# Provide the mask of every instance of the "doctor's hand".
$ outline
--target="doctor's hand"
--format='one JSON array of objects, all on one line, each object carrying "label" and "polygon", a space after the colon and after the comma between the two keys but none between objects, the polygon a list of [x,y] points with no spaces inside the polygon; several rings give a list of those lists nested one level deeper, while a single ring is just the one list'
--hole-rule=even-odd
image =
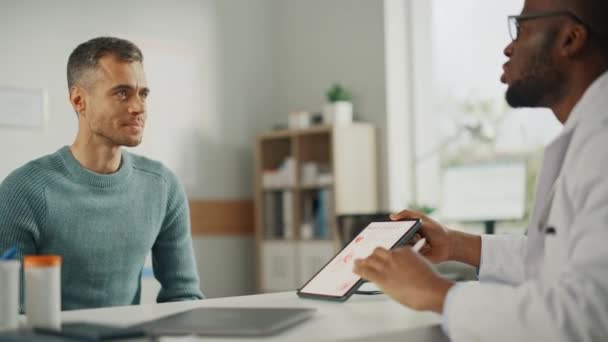
[{"label": "doctor's hand", "polygon": [[390,251],[378,247],[368,258],[355,260],[354,272],[363,278],[374,283],[386,294],[398,302],[416,310],[429,310],[442,313],[446,295],[453,283],[440,277],[431,267],[423,257],[412,251],[411,247],[407,246]]},{"label": "doctor's hand", "polygon": [[408,210],[404,210],[396,214],[390,216],[391,220],[395,221],[407,219],[420,219],[422,225],[416,236],[408,243],[412,244],[416,243],[422,237],[426,238],[426,242],[420,251],[421,254],[431,261],[435,263],[451,260],[452,256],[452,252],[451,231],[445,226],[421,213]]},{"label": "doctor's hand", "polygon": [[413,244],[422,237],[426,238],[426,242],[419,253],[434,263],[453,260],[463,262],[475,267],[479,267],[481,252],[481,240],[480,236],[469,234],[451,229],[421,213],[408,210],[404,210],[399,213],[391,215],[390,219],[395,221],[407,219],[420,219],[422,224],[421,228],[413,239],[408,243]]}]

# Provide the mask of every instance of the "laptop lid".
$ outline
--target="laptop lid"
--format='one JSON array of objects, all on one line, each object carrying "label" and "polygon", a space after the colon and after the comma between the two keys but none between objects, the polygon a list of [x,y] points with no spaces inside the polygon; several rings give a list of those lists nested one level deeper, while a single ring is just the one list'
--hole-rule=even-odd
[{"label": "laptop lid", "polygon": [[265,308],[243,307],[226,308],[214,307],[203,307],[171,315],[135,326],[141,328],[149,334],[158,336],[167,335],[182,335],[189,334],[213,336],[267,336],[272,335],[312,317],[316,310],[311,308]]}]

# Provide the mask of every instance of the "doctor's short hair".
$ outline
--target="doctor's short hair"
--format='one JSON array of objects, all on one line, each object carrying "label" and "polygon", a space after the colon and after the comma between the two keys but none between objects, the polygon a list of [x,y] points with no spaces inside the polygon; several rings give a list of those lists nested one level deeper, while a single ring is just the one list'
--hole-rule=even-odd
[{"label": "doctor's short hair", "polygon": [[560,0],[562,6],[568,9],[581,19],[591,34],[591,43],[594,47],[599,49],[603,54],[608,54],[608,0]]},{"label": "doctor's short hair", "polygon": [[96,69],[99,61],[102,57],[110,55],[123,62],[143,62],[143,55],[140,49],[133,43],[127,40],[114,37],[97,37],[78,45],[70,55],[68,60],[67,69],[67,75],[68,89],[71,89],[73,85],[81,84],[87,73]]}]

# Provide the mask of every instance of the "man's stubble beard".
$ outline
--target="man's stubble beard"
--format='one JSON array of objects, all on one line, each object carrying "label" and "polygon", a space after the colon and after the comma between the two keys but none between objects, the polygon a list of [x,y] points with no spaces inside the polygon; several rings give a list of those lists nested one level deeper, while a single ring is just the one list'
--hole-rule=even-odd
[{"label": "man's stubble beard", "polygon": [[551,49],[557,36],[555,32],[546,35],[545,41],[534,56],[527,71],[522,78],[513,82],[508,88],[506,94],[506,100],[509,105],[514,108],[529,107],[548,107],[558,99],[562,94],[565,83],[565,75],[556,66],[551,55]]}]

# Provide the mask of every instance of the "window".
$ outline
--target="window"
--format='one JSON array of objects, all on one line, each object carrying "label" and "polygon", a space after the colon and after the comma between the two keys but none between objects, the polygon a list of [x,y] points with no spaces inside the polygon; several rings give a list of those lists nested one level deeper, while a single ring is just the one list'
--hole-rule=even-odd
[{"label": "window", "polygon": [[[425,110],[415,109],[414,114],[418,129],[415,134],[433,138],[418,138],[416,145],[416,199],[419,204],[437,206],[441,209],[442,201],[442,187],[446,186],[446,173],[456,167],[462,168],[523,163],[527,171],[523,181],[527,194],[526,208],[528,213],[542,148],[558,134],[562,127],[550,111],[545,109],[510,109],[503,98],[507,87],[499,81],[503,64],[507,59],[502,52],[510,41],[506,16],[521,12],[523,0],[486,1],[482,0],[433,0],[426,6],[413,6],[413,17],[431,17],[430,21],[413,20],[412,33],[414,42],[412,49],[412,63],[415,74],[417,69],[423,70],[423,74],[414,75],[413,88],[426,90],[430,96],[422,91],[414,91],[414,102],[423,103],[430,102]],[[419,35],[430,37],[430,42],[424,42]],[[476,183],[476,179],[470,178],[472,188]],[[427,13],[416,13],[421,7]],[[427,172],[430,167],[436,172]],[[416,50],[423,48],[424,54]],[[431,83],[424,77],[431,77]],[[461,184],[464,189],[468,184]]]}]

